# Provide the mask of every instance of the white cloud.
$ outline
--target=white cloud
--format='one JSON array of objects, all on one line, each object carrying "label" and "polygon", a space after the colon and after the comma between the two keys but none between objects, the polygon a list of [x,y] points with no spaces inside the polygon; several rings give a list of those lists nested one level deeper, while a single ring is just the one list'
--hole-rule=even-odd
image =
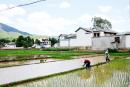
[{"label": "white cloud", "polygon": [[100,12],[106,13],[111,11],[112,10],[112,6],[99,6],[98,9]]},{"label": "white cloud", "polygon": [[86,14],[82,15],[79,19],[81,21],[85,22],[86,20],[91,21],[92,17],[92,16],[88,14]]},{"label": "white cloud", "polygon": [[130,9],[130,5],[128,5],[127,8]]},{"label": "white cloud", "polygon": [[72,5],[67,1],[63,1],[60,5],[59,7],[62,8],[68,8]]},{"label": "white cloud", "polygon": [[[23,16],[27,13],[26,12],[23,8],[19,7],[12,9],[8,10],[4,10],[15,5],[11,4],[0,4],[0,22],[2,23],[9,24],[13,24],[15,18],[20,17],[18,16]],[[16,22],[15,26],[17,24]]]},{"label": "white cloud", "polygon": [[0,4],[0,15],[2,15],[10,17],[18,15],[25,15],[26,12],[23,8],[19,7],[13,8],[15,9],[6,10],[7,8],[14,7],[14,5],[12,4],[7,4],[9,5],[5,4]]},{"label": "white cloud", "polygon": [[85,15],[81,15],[78,19],[78,24],[80,24],[80,26],[87,27],[91,27],[92,25],[92,21],[91,23],[92,17],[92,15],[88,14],[83,14]]},{"label": "white cloud", "polygon": [[23,29],[27,29],[22,31],[26,31],[29,32],[33,34],[48,35],[56,35],[61,33],[65,33],[66,32],[67,34],[67,31],[69,32],[72,30],[70,28],[70,30],[66,30],[69,28],[67,27],[72,26],[76,23],[74,21],[67,19],[66,19],[62,17],[54,17],[48,13],[46,12],[34,12],[30,14],[29,14],[26,19],[22,20],[24,19],[17,19],[15,23],[17,23],[17,27],[23,27]]},{"label": "white cloud", "polygon": [[130,10],[130,5],[128,5],[127,7],[126,5],[126,9]]},{"label": "white cloud", "polygon": [[8,17],[0,15],[0,23],[11,23],[10,19]]}]

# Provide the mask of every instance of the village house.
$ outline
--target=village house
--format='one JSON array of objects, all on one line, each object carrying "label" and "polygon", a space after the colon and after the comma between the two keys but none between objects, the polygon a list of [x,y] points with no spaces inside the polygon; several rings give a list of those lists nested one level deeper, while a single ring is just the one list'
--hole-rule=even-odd
[{"label": "village house", "polygon": [[94,37],[93,39],[92,37],[92,49],[95,50],[104,50],[108,48],[115,49],[129,49],[130,47],[130,32],[127,32],[123,34],[118,34],[114,36],[106,36],[98,38]]},{"label": "village house", "polygon": [[51,41],[50,43],[49,38],[41,38],[43,39],[38,39],[40,40],[40,44],[33,44],[33,46],[31,47],[38,48],[46,48],[51,47]]},{"label": "village house", "polygon": [[49,41],[49,38],[45,38],[40,40],[41,42],[40,43],[41,47],[45,47],[46,48],[51,47],[51,41]]},{"label": "village house", "polygon": [[5,48],[16,48],[16,46],[15,42],[9,42],[11,43],[6,43],[5,46]]},{"label": "village house", "polygon": [[95,44],[93,44],[93,40],[91,39],[96,38],[107,36],[105,37],[114,36],[118,33],[117,32],[110,30],[97,29],[91,28],[85,28],[79,27],[75,32],[75,34],[67,34],[69,35],[65,34],[61,34],[59,37],[59,46],[62,47],[80,47],[87,48],[85,47],[89,48],[93,48],[91,47]]}]

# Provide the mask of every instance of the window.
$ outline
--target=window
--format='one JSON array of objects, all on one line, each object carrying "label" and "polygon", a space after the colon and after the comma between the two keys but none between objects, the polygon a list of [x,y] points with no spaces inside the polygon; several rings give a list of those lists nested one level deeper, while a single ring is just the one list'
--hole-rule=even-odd
[{"label": "window", "polygon": [[115,37],[115,42],[120,43],[120,37]]},{"label": "window", "polygon": [[94,37],[100,37],[100,33],[94,33]]}]

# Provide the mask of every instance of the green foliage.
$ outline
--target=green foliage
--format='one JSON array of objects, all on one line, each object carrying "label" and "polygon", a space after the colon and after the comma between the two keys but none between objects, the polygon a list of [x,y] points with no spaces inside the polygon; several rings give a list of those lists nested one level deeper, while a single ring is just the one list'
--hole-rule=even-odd
[{"label": "green foliage", "polygon": [[13,39],[12,42],[16,42],[16,39]]},{"label": "green foliage", "polygon": [[55,38],[49,38],[49,40],[51,43],[51,47],[53,47],[57,42],[58,44],[58,40]]},{"label": "green foliage", "polygon": [[108,49],[110,53],[118,53],[118,50],[116,49]]},{"label": "green foliage", "polygon": [[5,38],[4,39],[8,38],[10,40],[14,39],[15,38],[16,38],[22,34],[15,32],[8,32],[1,30],[0,31],[0,39],[1,39]]},{"label": "green foliage", "polygon": [[95,17],[91,20],[93,20],[93,27],[96,29],[100,29],[98,28],[103,29],[111,29],[112,27],[112,26],[111,22],[105,19],[103,19],[100,17]]},{"label": "green foliage", "polygon": [[16,41],[16,46],[18,47],[22,47],[23,46],[24,38],[23,36],[19,36]]},{"label": "green foliage", "polygon": [[[46,51],[38,50],[34,49],[36,50],[30,49],[32,50],[0,50],[0,60],[4,59],[5,58],[1,56],[24,56],[35,55],[39,55],[39,54],[43,55],[47,55],[51,57],[51,58],[58,59],[71,59],[73,55],[74,56],[86,55],[90,55],[94,54],[92,55],[97,54],[93,52],[79,51]],[[18,60],[19,60],[19,58],[15,59]],[[28,57],[23,58],[25,59]]]},{"label": "green foliage", "polygon": [[32,39],[28,36],[27,37],[19,36],[16,41],[16,46],[18,47],[22,47],[26,48],[30,47],[34,44],[34,40]]},{"label": "green foliage", "polygon": [[11,41],[7,39],[0,39],[0,48],[4,46],[6,44],[4,43],[9,43]]},{"label": "green foliage", "polygon": [[40,40],[36,39],[34,43],[40,45]]},{"label": "green foliage", "polygon": [[46,51],[72,51],[76,49],[74,48],[44,48],[41,50]]}]

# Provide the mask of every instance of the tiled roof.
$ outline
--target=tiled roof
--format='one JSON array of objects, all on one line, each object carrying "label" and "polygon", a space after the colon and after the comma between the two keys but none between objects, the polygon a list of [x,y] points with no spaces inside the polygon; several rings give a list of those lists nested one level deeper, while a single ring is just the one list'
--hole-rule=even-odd
[{"label": "tiled roof", "polygon": [[79,27],[75,32],[79,31],[81,29],[87,32],[105,32],[114,33],[118,33],[114,31],[109,29],[105,30],[103,29],[99,29],[89,28],[85,28]]}]

